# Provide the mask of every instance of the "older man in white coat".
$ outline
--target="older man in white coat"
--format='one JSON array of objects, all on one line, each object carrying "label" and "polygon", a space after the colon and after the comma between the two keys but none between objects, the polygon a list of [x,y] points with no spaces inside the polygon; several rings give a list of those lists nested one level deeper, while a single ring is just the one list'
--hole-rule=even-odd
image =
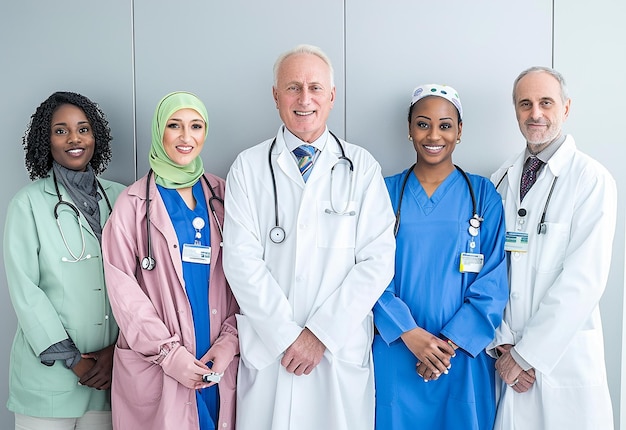
[{"label": "older man in white coat", "polygon": [[613,415],[606,378],[602,327],[598,305],[608,278],[616,217],[616,186],[612,177],[604,167],[577,149],[572,135],[562,135],[561,128],[569,113],[570,105],[563,77],[552,68],[534,67],[523,71],[514,82],[513,97],[519,127],[527,142],[526,149],[505,164],[491,176],[503,198],[507,229],[506,248],[509,258],[510,299],[490,351],[497,356],[496,368],[503,382],[498,407],[495,430],[613,429]]},{"label": "older man in white coat", "polygon": [[[335,99],[332,66],[325,54],[316,47],[301,45],[279,57],[275,64],[273,94],[283,124],[275,137],[242,152],[234,162],[227,177],[224,236],[224,271],[242,311],[237,317],[241,350],[238,385],[237,430],[369,430],[374,428],[374,385],[371,345],[373,338],[372,307],[393,277],[395,245],[393,231],[394,217],[379,165],[367,151],[337,138],[327,128],[326,121]],[[309,154],[301,159],[298,146]]]}]

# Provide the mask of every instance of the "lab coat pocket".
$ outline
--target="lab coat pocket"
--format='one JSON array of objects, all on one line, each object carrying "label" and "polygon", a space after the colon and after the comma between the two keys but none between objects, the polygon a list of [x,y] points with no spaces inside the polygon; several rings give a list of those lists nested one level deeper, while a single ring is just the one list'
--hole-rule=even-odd
[{"label": "lab coat pocket", "polygon": [[245,315],[236,314],[239,341],[241,354],[240,359],[246,367],[260,370],[270,365],[278,357],[272,357],[271,353],[269,352]]},{"label": "lab coat pocket", "polygon": [[355,248],[355,242],[357,221],[356,202],[350,201],[347,206],[343,203],[339,205],[341,207],[333,207],[330,201],[320,201],[318,204],[318,213],[317,246],[323,248]]},{"label": "lab coat pocket", "polygon": [[[116,345],[115,349],[113,370],[114,374],[114,378],[113,389],[119,401],[128,404],[142,406],[149,405],[159,401],[163,390],[163,382],[164,374],[161,367],[144,359],[141,355],[130,349],[121,349]],[[118,385],[124,381],[123,387]]]},{"label": "lab coat pocket", "polygon": [[540,235],[534,236],[537,243],[537,250],[541,255],[536,260],[537,267],[537,272],[550,272],[562,267],[565,255],[567,245],[569,241],[569,225],[564,223],[545,223],[545,232]]}]

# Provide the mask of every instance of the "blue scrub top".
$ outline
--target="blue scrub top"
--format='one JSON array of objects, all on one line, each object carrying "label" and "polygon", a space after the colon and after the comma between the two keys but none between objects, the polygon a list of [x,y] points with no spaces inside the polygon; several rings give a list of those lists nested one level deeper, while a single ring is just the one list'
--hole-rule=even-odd
[{"label": "blue scrub top", "polygon": [[[167,210],[177,236],[182,260],[183,244],[195,244],[196,230],[191,222],[198,217],[203,218],[205,225],[200,231],[201,236],[199,240],[201,245],[210,247],[210,230],[207,203],[199,180],[191,187],[196,203],[194,211],[190,209],[176,190],[165,188],[159,185],[157,187]],[[201,359],[210,347],[210,322],[208,292],[209,288],[210,265],[197,263],[183,262],[183,276],[189,301],[192,311],[194,325],[196,345],[196,358]],[[196,391],[196,397],[199,415],[200,430],[215,430],[215,423],[218,419],[218,408],[219,402],[217,384],[209,388]]]}]

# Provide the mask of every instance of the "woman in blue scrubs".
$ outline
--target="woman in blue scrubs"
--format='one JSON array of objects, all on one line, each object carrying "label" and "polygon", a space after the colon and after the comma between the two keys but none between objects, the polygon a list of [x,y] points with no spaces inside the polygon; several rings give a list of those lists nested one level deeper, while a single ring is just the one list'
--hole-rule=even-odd
[{"label": "woman in blue scrubs", "polygon": [[457,92],[451,87],[431,84],[418,87],[414,90],[408,115],[409,137],[416,151],[416,164],[401,173],[385,179],[397,217],[395,277],[375,306],[374,313],[377,332],[374,342],[374,355],[376,386],[376,429],[381,429],[491,430],[495,414],[494,360],[486,354],[485,350],[501,320],[508,293],[504,246],[505,230],[501,198],[487,178],[465,172],[453,164],[452,155],[462,136],[462,107]]}]

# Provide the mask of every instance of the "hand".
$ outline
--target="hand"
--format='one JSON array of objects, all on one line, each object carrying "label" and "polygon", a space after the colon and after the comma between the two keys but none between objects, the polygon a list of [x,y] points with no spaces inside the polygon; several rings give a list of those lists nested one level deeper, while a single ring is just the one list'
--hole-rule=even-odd
[{"label": "hand", "polygon": [[304,328],[296,340],[289,346],[285,352],[281,362],[288,372],[300,376],[303,374],[308,375],[321,361],[326,347],[308,328]]},{"label": "hand", "polygon": [[[402,334],[401,337],[404,342],[411,351],[418,359],[418,373],[426,379],[427,375],[429,380],[436,379],[442,374],[447,374],[451,366],[450,359],[455,356],[455,349],[445,341],[437,337],[421,328],[418,327]],[[423,373],[426,371],[420,371],[420,366],[424,369],[429,369],[431,373]]]},{"label": "hand", "polygon": [[182,345],[179,345],[170,351],[160,364],[165,374],[173,378],[186,387],[192,389],[199,389],[209,387],[211,384],[202,381],[202,376],[211,370],[205,364],[198,360]]},{"label": "hand", "polygon": [[419,376],[423,378],[424,382],[428,382],[433,380],[437,380],[439,378],[440,374],[433,372],[426,364],[419,362],[418,362],[416,366],[416,372],[417,372]]},{"label": "hand", "polygon": [[508,344],[497,346],[497,350],[501,355],[496,361],[495,367],[503,381],[508,385],[512,387],[518,383],[519,383],[519,377],[523,370],[515,361],[510,352],[512,345]]},{"label": "hand", "polygon": [[95,364],[95,360],[92,358],[82,358],[82,355],[80,360],[71,370],[79,377],[79,381]]},{"label": "hand", "polygon": [[[201,362],[206,364],[212,372],[223,374],[228,366],[232,362],[232,358],[228,359],[222,354],[219,353],[219,348],[212,346],[207,352],[200,360]],[[211,382],[206,386],[211,386],[217,384],[217,382]]]},{"label": "hand", "polygon": [[522,393],[527,391],[531,388],[535,381],[535,370],[531,368],[527,371],[522,371],[517,378],[517,382],[510,387],[518,393]]},{"label": "hand", "polygon": [[111,345],[99,351],[83,354],[81,356],[81,361],[86,360],[93,361],[93,365],[81,376],[79,382],[84,385],[100,390],[106,390],[110,388],[112,379],[113,356],[114,352],[114,345]]}]

